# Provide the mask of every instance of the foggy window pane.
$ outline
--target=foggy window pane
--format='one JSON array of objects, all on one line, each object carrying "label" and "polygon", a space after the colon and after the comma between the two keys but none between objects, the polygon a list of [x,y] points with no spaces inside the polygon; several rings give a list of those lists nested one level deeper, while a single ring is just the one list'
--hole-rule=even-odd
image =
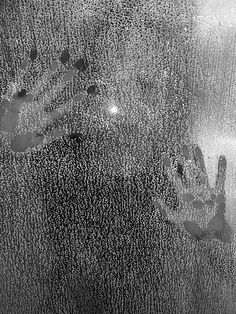
[{"label": "foggy window pane", "polygon": [[235,82],[236,4],[229,0],[146,0],[39,0],[0,1],[0,183],[1,232],[0,255],[0,313],[136,313],[236,313],[235,266],[236,195],[236,129]]}]

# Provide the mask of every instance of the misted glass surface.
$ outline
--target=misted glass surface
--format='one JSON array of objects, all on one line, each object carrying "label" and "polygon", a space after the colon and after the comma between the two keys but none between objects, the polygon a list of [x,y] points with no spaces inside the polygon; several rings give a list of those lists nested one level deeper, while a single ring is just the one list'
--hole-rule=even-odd
[{"label": "misted glass surface", "polygon": [[235,4],[231,1],[203,1],[179,0],[173,1],[79,0],[37,1],[22,0],[0,3],[0,84],[1,192],[1,245],[0,270],[2,275],[0,313],[220,313],[236,313],[234,238],[236,216],[235,171],[236,141],[234,94],[235,70]]}]

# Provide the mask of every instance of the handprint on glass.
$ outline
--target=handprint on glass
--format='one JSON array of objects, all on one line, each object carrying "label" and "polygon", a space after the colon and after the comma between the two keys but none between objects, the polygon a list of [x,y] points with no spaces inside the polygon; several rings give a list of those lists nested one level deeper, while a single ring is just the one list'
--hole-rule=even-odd
[{"label": "handprint on glass", "polygon": [[[60,56],[60,61],[56,60],[52,60],[48,69],[36,83],[34,87],[28,92],[25,87],[21,88],[22,82],[29,66],[37,57],[37,50],[33,49],[30,53],[30,58],[26,58],[22,61],[21,66],[22,73],[17,82],[9,86],[9,92],[2,97],[1,106],[1,131],[6,133],[11,137],[10,145],[11,149],[16,152],[24,152],[29,149],[51,141],[56,138],[60,137],[69,132],[66,124],[56,123],[64,118],[68,122],[73,120],[73,106],[77,106],[85,98],[86,94],[86,90],[73,90],[74,94],[69,97],[66,101],[63,100],[61,105],[58,106],[58,101],[60,94],[71,82],[76,75],[81,72],[81,67],[77,68],[80,63],[76,62],[69,70],[62,66],[68,61],[69,52],[65,49]],[[86,69],[83,67],[83,71]]]},{"label": "handprint on glass", "polygon": [[[203,155],[198,145],[183,146],[183,153],[182,160],[177,161],[172,158],[165,156],[163,160],[169,178],[174,185],[178,193],[181,205],[179,211],[176,213],[170,208],[164,205],[162,210],[165,214],[167,218],[183,226],[186,231],[192,236],[197,239],[205,239],[214,237],[224,242],[231,242],[233,238],[233,233],[226,220],[225,213],[225,188],[224,190],[226,171],[226,159],[224,156],[220,156],[218,164],[218,172],[215,185],[212,189],[210,185],[204,161]],[[161,208],[158,202],[156,199],[157,208]]]}]

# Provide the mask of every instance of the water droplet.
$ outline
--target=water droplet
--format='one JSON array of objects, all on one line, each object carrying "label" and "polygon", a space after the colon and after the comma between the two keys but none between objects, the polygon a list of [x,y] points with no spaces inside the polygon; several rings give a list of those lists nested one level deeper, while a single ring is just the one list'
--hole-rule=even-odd
[{"label": "water droplet", "polygon": [[88,66],[84,59],[81,58],[75,62],[74,67],[78,70],[82,72],[85,71]]},{"label": "water droplet", "polygon": [[181,179],[182,179],[184,170],[183,171],[183,167],[179,162],[177,165],[177,172]]},{"label": "water droplet", "polygon": [[27,94],[26,89],[20,89],[22,90],[18,92],[18,97],[22,97],[26,96],[26,92]]},{"label": "water droplet", "polygon": [[68,62],[70,58],[70,55],[68,49],[66,49],[61,53],[60,60],[62,64],[64,64]]},{"label": "water droplet", "polygon": [[38,48],[32,48],[30,52],[30,58],[32,61],[32,63],[35,59],[36,60],[38,54],[37,49]]},{"label": "water droplet", "polygon": [[87,92],[89,95],[93,95],[96,94],[97,90],[97,86],[96,85],[92,85],[87,88]]}]

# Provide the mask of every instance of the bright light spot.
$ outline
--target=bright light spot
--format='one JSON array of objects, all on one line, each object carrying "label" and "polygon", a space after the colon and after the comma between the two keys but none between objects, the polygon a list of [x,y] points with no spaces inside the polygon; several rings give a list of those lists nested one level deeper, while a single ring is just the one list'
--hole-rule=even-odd
[{"label": "bright light spot", "polygon": [[120,106],[120,104],[117,100],[112,97],[109,97],[105,103],[105,108],[104,108],[106,112],[106,115],[110,116],[111,115],[117,115],[119,112],[119,115],[122,114],[122,110]]},{"label": "bright light spot", "polygon": [[109,110],[111,114],[117,114],[118,112],[118,107],[116,105],[112,105],[114,106],[111,106]]}]

